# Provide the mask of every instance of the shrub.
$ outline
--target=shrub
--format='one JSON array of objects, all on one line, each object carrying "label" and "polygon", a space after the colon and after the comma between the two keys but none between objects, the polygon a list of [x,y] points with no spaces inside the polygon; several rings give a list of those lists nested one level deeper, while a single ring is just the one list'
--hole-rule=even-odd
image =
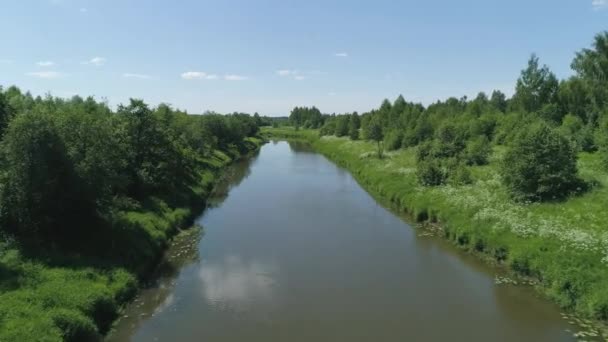
[{"label": "shrub", "polygon": [[577,177],[576,154],[568,139],[543,123],[538,123],[520,132],[515,139],[511,147],[504,156],[501,167],[501,174],[505,184],[515,199],[522,200],[547,200],[564,198],[572,192],[580,183]]},{"label": "shrub", "polygon": [[604,168],[608,170],[608,115],[604,115],[604,117],[600,120],[599,125],[596,131],[595,136],[595,144],[599,151]]},{"label": "shrub", "polygon": [[403,138],[403,134],[402,132],[397,130],[394,130],[387,133],[384,139],[385,147],[388,151],[392,151],[401,148],[401,146]]},{"label": "shrub", "polygon": [[98,341],[101,339],[95,325],[92,321],[76,310],[62,309],[56,309],[50,313],[50,314],[55,325],[60,328],[63,333],[63,337],[65,341]]},{"label": "shrub", "polygon": [[421,185],[428,186],[436,186],[444,184],[446,180],[446,174],[442,167],[440,162],[436,159],[432,158],[427,158],[429,159],[419,161],[417,167],[417,177],[418,181]]},{"label": "shrub", "polygon": [[464,152],[464,159],[467,165],[484,165],[488,163],[488,158],[492,150],[490,142],[487,137],[484,135],[470,140],[467,144],[466,148]]},{"label": "shrub", "polygon": [[459,162],[455,167],[451,168],[448,175],[448,180],[450,184],[455,185],[467,185],[473,183],[473,178],[470,171],[468,167]]}]

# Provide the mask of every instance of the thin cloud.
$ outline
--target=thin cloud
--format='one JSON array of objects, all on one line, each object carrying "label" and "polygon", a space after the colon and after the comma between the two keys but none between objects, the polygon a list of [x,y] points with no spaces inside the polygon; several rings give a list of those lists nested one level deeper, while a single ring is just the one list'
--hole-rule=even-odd
[{"label": "thin cloud", "polygon": [[85,65],[102,66],[107,62],[106,58],[100,57],[94,57],[90,59],[90,60],[82,62],[81,64]]},{"label": "thin cloud", "polygon": [[592,6],[594,10],[600,10],[608,8],[608,0],[593,0],[592,2]]},{"label": "thin cloud", "polygon": [[276,71],[277,75],[284,77],[297,75],[299,71],[295,70],[281,69],[283,70],[278,70]]},{"label": "thin cloud", "polygon": [[333,56],[338,57],[348,57],[349,55],[348,53],[344,52],[338,52],[333,54],[335,55]]},{"label": "thin cloud", "polygon": [[146,79],[150,79],[153,77],[151,76],[146,74],[128,73],[124,73],[123,76],[125,78]]},{"label": "thin cloud", "polygon": [[189,71],[181,74],[181,78],[187,80],[203,80],[201,79],[213,80],[218,79],[218,76],[214,74],[208,74],[204,72],[196,71]]},{"label": "thin cloud", "polygon": [[12,64],[13,62],[12,60],[6,59],[0,59],[0,64]]},{"label": "thin cloud", "polygon": [[247,80],[248,78],[248,77],[240,75],[230,74],[224,76],[224,79],[228,81],[240,81]]},{"label": "thin cloud", "polygon": [[26,75],[43,79],[55,79],[64,76],[62,73],[54,71],[43,71],[41,72],[32,72],[26,73]]},{"label": "thin cloud", "polygon": [[88,12],[88,9],[83,7],[78,10],[82,13],[84,13]]},{"label": "thin cloud", "polygon": [[304,80],[308,78],[309,77],[306,76],[311,74],[311,72],[304,72],[294,69],[282,69],[276,71],[276,74],[281,77],[292,78],[297,81]]},{"label": "thin cloud", "polygon": [[40,61],[35,64],[41,67],[50,67],[55,65],[55,63],[51,61]]}]

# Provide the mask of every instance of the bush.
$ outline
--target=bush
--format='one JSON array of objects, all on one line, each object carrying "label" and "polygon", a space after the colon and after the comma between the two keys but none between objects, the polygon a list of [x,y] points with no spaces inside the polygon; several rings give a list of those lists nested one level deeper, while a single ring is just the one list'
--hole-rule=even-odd
[{"label": "bush", "polygon": [[440,162],[436,159],[432,158],[427,158],[429,159],[419,161],[417,165],[417,177],[418,181],[421,185],[428,186],[436,186],[444,184],[446,180],[446,174],[442,167]]},{"label": "bush", "polygon": [[466,148],[464,152],[464,159],[467,165],[486,165],[488,162],[488,158],[491,152],[492,148],[490,142],[487,137],[484,135],[470,140],[467,144]]},{"label": "bush", "polygon": [[574,150],[568,139],[545,124],[539,123],[521,131],[515,139],[513,144],[504,157],[501,167],[501,175],[512,196],[519,200],[542,201],[565,198],[581,184],[577,176],[576,155]]},{"label": "bush", "polygon": [[473,178],[470,171],[468,167],[460,163],[459,162],[456,166],[450,169],[448,177],[448,180],[451,185],[467,185],[473,183]]},{"label": "bush", "polygon": [[50,314],[55,325],[60,328],[63,333],[63,337],[65,341],[98,341],[101,339],[96,327],[95,324],[81,313],[75,310],[63,309],[56,309],[50,313]]},{"label": "bush", "polygon": [[594,141],[599,151],[604,168],[608,170],[608,115],[604,115],[604,117],[600,120],[599,125],[595,133],[595,137]]},{"label": "bush", "polygon": [[389,151],[397,150],[402,147],[401,146],[403,138],[403,134],[401,131],[393,130],[388,133],[385,137],[384,141],[385,145],[385,148]]}]

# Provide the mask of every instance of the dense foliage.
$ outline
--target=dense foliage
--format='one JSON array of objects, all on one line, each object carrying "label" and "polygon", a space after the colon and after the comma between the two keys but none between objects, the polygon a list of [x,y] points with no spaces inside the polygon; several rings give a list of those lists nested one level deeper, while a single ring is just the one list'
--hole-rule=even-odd
[{"label": "dense foliage", "polygon": [[[489,97],[481,91],[474,99],[463,97],[438,101],[426,107],[420,104],[408,102],[400,95],[393,103],[385,99],[378,109],[357,116],[363,138],[374,141],[378,147],[378,155],[382,157],[384,149],[390,151],[417,146],[418,176],[420,184],[430,186],[452,183],[457,179],[472,180],[467,167],[487,164],[494,147],[505,146],[508,151],[504,157],[503,180],[516,199],[541,200],[562,199],[586,186],[579,181],[576,167],[577,153],[599,151],[605,161],[604,167],[608,168],[608,90],[608,31],[596,35],[592,48],[578,52],[572,64],[575,75],[560,82],[546,65],[541,65],[538,56],[532,55],[517,81],[514,96],[510,99],[503,93],[495,89]],[[339,115],[322,115],[321,135],[351,136],[355,141],[360,135],[347,126],[354,114]],[[303,108],[296,108],[292,114],[292,123],[302,122]],[[534,162],[535,166],[523,167],[528,162]],[[557,153],[553,159],[545,155]],[[319,126],[306,125],[312,129]]]},{"label": "dense foliage", "polygon": [[51,340],[97,340],[109,327],[120,306],[133,292],[137,278],[153,265],[171,236],[191,219],[197,209],[202,207],[218,167],[256,147],[254,140],[263,121],[260,115],[207,113],[203,115],[190,115],[164,104],[152,108],[142,101],[135,99],[113,111],[106,103],[76,96],[70,99],[33,97],[13,86],[0,92],[0,341]]}]

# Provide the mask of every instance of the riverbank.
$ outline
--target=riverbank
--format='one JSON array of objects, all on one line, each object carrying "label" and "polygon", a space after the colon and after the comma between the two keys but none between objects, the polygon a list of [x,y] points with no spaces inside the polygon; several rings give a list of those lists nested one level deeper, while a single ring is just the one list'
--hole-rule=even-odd
[{"label": "riverbank", "polygon": [[441,223],[442,235],[462,248],[486,256],[507,267],[516,275],[535,280],[536,288],[565,309],[585,318],[605,322],[608,318],[608,234],[605,227],[608,220],[608,213],[605,209],[608,196],[608,175],[600,171],[597,156],[590,154],[580,154],[579,168],[582,178],[598,184],[593,190],[580,197],[570,199],[566,202],[523,205],[513,203],[501,183],[495,166],[503,151],[499,148],[493,152],[490,165],[471,168],[475,181],[472,185],[460,186],[421,187],[416,180],[415,149],[404,149],[387,153],[384,159],[377,159],[375,143],[363,141],[352,141],[347,138],[325,137],[319,138],[318,131],[283,129],[267,129],[263,132],[269,137],[288,139],[295,138],[306,140],[318,151],[337,164],[349,170],[362,186],[373,195],[391,202],[396,207],[409,213],[419,222],[427,221]]},{"label": "riverbank", "polygon": [[[215,150],[210,155],[200,158],[198,168],[199,182],[180,198],[149,198],[140,203],[125,203],[113,214],[108,224],[112,234],[101,238],[87,255],[81,255],[46,252],[42,254],[26,250],[13,243],[0,245],[0,335],[0,341],[78,341],[101,340],[116,318],[122,306],[136,294],[140,281],[156,267],[171,239],[182,229],[188,228],[194,219],[204,208],[207,199],[225,167],[234,161],[259,149],[264,140],[257,138],[247,138],[242,145],[225,151]],[[104,246],[111,246],[112,254],[104,252]]]}]

